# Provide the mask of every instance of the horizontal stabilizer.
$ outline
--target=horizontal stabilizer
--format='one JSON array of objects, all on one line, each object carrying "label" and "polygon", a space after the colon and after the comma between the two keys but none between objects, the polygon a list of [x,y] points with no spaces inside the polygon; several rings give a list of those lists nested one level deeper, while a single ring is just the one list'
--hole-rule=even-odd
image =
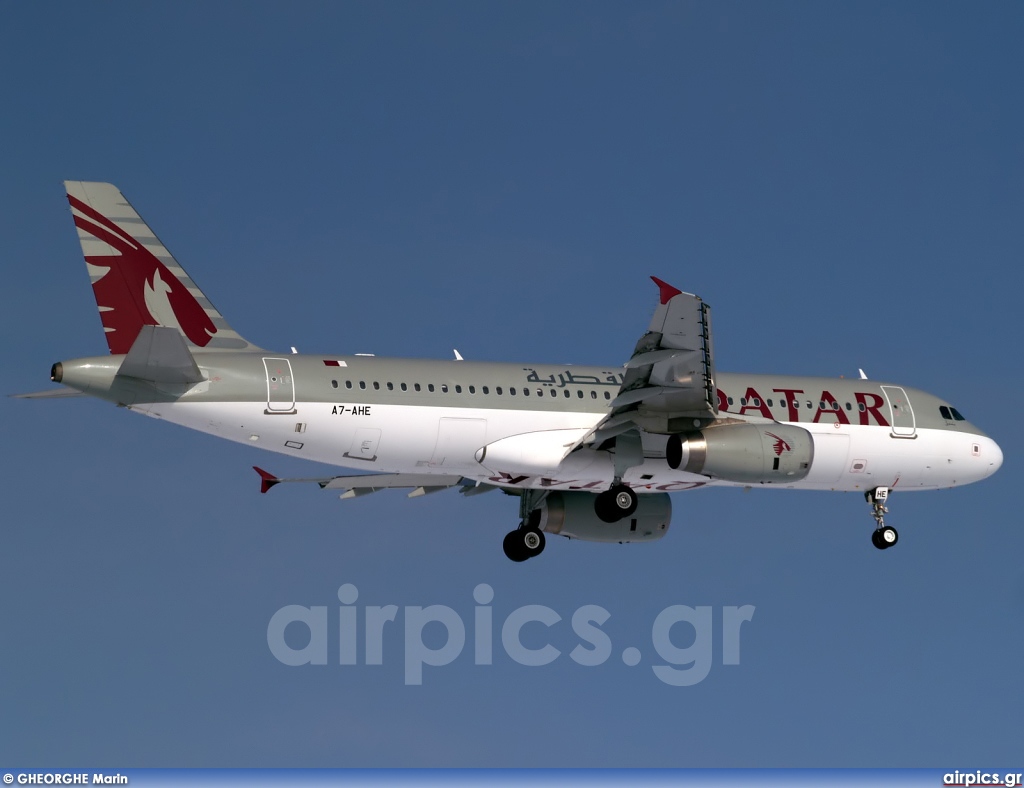
[{"label": "horizontal stabilizer", "polygon": [[117,375],[162,384],[193,384],[202,381],[203,377],[181,334],[176,328],[147,325],[142,327],[138,336],[128,352],[118,371]]}]

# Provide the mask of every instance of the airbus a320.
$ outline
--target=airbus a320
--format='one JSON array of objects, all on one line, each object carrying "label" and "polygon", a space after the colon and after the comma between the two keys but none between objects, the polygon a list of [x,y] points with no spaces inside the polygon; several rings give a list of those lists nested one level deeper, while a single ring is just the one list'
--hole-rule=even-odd
[{"label": "airbus a320", "polygon": [[885,519],[890,492],[950,488],[982,480],[1001,467],[1001,448],[944,399],[908,386],[865,379],[716,373],[709,307],[702,299],[652,277],[659,291],[654,315],[629,358],[602,367],[450,360],[429,360],[271,352],[255,346],[234,330],[113,184],[69,180],[66,190],[110,354],[54,363],[50,378],[65,387],[22,397],[92,396],[146,415],[257,448],[357,470],[360,474],[304,479],[281,479],[257,467],[262,493],[283,482],[313,482],[346,498],[403,487],[413,497],[453,487],[466,496],[498,490],[519,498],[519,525],[504,537],[504,554],[517,563],[541,554],[548,534],[600,542],[644,542],[663,538],[671,521],[671,494],[712,485],[863,492],[875,522],[870,541],[882,551],[895,545],[899,534]]}]

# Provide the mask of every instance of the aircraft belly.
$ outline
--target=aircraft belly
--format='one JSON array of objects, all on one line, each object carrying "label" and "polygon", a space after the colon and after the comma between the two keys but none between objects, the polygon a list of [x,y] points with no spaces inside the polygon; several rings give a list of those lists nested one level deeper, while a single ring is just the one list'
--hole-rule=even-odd
[{"label": "aircraft belly", "polygon": [[[573,428],[589,428],[600,418],[599,414],[379,405],[336,405],[329,403],[296,403],[294,414],[267,414],[265,402],[176,402],[135,408],[141,412],[189,428],[264,449],[342,467],[372,471],[450,474],[454,471],[483,478],[491,474],[471,458],[484,444],[525,432]],[[445,463],[443,454],[453,448],[458,456]],[[441,433],[442,427],[472,425],[469,430],[448,429]]]},{"label": "aircraft belly", "polygon": [[[476,442],[489,443],[526,432],[591,427],[599,418],[598,414],[407,406],[338,406],[327,403],[297,403],[294,414],[266,414],[264,402],[178,402],[137,406],[132,409],[193,429],[259,448],[337,466],[374,472],[456,474],[510,488],[550,488],[599,492],[611,484],[614,474],[609,455],[597,451],[590,458],[572,454],[557,471],[541,477],[491,471],[470,460]],[[962,483],[972,472],[968,437],[944,430],[918,429],[914,439],[892,437],[887,429],[872,426],[844,425],[839,429],[823,424],[814,429],[816,457],[806,480],[790,485],[764,485],[770,488],[863,491],[882,485],[902,490],[943,488]],[[652,458],[626,472],[624,482],[641,491],[672,492],[707,486],[744,486],[671,469],[663,458]]]}]

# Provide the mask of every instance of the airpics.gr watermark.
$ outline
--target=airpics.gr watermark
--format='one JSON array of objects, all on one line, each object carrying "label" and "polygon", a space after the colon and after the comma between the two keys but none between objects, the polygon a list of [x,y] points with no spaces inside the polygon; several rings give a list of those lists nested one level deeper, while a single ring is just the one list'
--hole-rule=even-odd
[{"label": "airpics.gr watermark", "polygon": [[[666,684],[679,687],[696,685],[709,675],[713,661],[714,612],[712,606],[690,606],[678,604],[664,608],[653,620],[650,639],[659,662],[650,666],[655,676]],[[407,685],[422,685],[424,666],[439,667],[451,664],[464,652],[468,630],[460,613],[445,605],[401,607],[404,633],[404,678]],[[267,643],[277,661],[289,666],[329,664],[329,606],[286,605],[273,614],[267,628]],[[384,628],[390,623],[394,629],[400,608],[395,604],[363,606],[363,626],[359,628],[358,589],[348,582],[338,589],[336,665],[358,666],[361,628],[364,665],[384,665]],[[500,624],[500,643],[507,657],[521,665],[535,667],[547,665],[562,657],[562,652],[548,642],[539,647],[527,647],[520,636],[529,625],[533,644],[538,633],[562,623],[564,617],[548,606],[533,604],[513,609]],[[604,664],[614,654],[610,636],[600,628],[612,617],[609,611],[598,605],[583,605],[570,616],[571,630],[579,640],[567,656],[578,665],[592,667]],[[475,665],[492,665],[495,625],[492,606],[495,591],[487,584],[478,584],[473,592],[472,639]],[[754,619],[754,605],[722,606],[720,614],[721,664],[740,665],[740,632],[743,624]],[[444,628],[444,644],[434,648],[424,642],[424,630],[431,625]],[[621,658],[627,666],[637,666],[643,658],[640,649],[630,646],[621,651]],[[299,629],[305,634],[293,639],[307,643],[300,648],[286,642],[286,631],[290,626],[293,637]],[[674,628],[677,638],[687,642],[692,632],[693,644],[681,648],[671,641]]]}]

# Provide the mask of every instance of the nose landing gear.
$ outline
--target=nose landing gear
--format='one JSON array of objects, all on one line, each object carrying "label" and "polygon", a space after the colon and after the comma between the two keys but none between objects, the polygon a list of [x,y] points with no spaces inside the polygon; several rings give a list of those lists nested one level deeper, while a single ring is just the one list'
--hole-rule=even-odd
[{"label": "nose landing gear", "polygon": [[896,529],[884,523],[884,516],[889,511],[886,504],[889,492],[889,487],[878,487],[865,493],[865,499],[872,507],[872,515],[877,524],[876,530],[872,533],[871,540],[873,545],[880,550],[886,549],[896,544],[898,540],[898,533]]}]

